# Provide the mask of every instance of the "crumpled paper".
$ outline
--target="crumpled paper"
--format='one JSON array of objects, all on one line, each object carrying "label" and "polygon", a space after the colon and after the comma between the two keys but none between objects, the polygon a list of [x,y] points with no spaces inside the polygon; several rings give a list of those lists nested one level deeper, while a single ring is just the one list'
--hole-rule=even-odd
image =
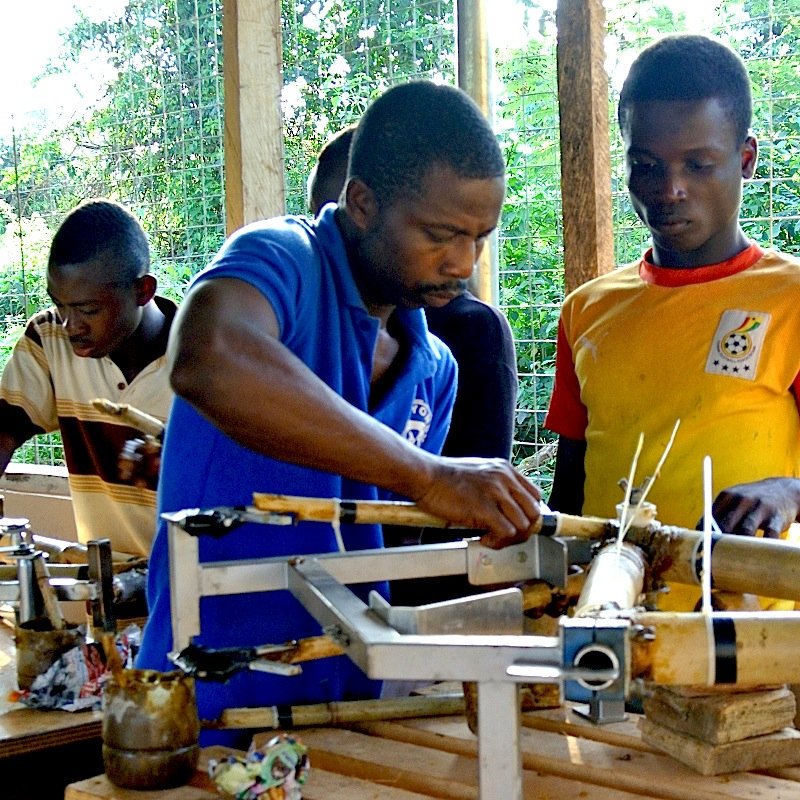
[{"label": "crumpled paper", "polygon": [[[46,671],[35,678],[30,689],[19,693],[19,701],[28,707],[40,709],[59,709],[67,711],[77,711],[101,707],[103,685],[111,673],[107,668],[102,648],[97,642],[88,642],[66,651]],[[141,629],[132,624],[114,639],[123,664],[130,667],[141,638]]]},{"label": "crumpled paper", "polygon": [[207,768],[218,789],[226,796],[238,800],[302,800],[301,787],[308,779],[309,763],[306,747],[294,737],[284,733],[271,738],[262,749],[251,746],[244,758],[232,755],[220,760],[211,759]]}]

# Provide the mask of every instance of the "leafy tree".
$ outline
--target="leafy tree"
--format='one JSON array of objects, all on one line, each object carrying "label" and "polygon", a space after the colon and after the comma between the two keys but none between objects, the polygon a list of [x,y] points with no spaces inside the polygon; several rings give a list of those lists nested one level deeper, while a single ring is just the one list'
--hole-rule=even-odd
[{"label": "leafy tree", "polygon": [[455,46],[452,2],[421,3],[416,0],[397,0],[389,4],[382,0],[365,0],[358,4],[341,0],[326,2],[281,0],[284,83],[283,105],[285,132],[287,203],[289,213],[306,213],[305,182],[318,152],[329,137],[346,125],[357,121],[372,99],[392,84],[414,77],[424,77],[454,82]]}]

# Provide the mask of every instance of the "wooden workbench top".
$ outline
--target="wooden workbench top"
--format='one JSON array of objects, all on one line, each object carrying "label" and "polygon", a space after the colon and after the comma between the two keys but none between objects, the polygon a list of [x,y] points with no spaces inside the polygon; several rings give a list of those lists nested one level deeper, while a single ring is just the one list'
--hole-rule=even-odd
[{"label": "wooden workbench top", "polygon": [[[600,726],[592,725],[568,709],[524,713],[521,736],[524,770],[523,781],[526,800],[562,797],[586,800],[755,800],[800,800],[800,767],[705,777],[641,742],[635,714],[626,722]],[[310,749],[311,770],[308,783],[303,787],[304,800],[428,800],[435,797],[456,800],[478,800],[477,741],[460,716],[387,722],[364,723],[350,728],[317,728],[300,730],[295,733]],[[192,785],[159,792],[143,792],[117,789],[102,776],[68,786],[64,800],[209,800],[218,797],[201,767]],[[203,759],[220,756],[221,747],[203,750]]]}]

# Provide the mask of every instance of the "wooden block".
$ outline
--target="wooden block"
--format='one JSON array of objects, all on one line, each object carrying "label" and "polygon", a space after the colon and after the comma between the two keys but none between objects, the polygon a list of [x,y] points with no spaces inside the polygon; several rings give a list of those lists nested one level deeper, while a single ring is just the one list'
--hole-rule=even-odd
[{"label": "wooden block", "polygon": [[800,764],[800,732],[793,728],[786,728],[778,732],[725,744],[713,745],[662,726],[645,717],[639,721],[643,740],[662,750],[677,760],[706,776],[735,772],[766,769]]},{"label": "wooden block", "polygon": [[645,714],[648,719],[659,725],[714,745],[737,741],[774,732],[793,725],[796,707],[794,695],[785,687],[770,691],[746,692],[688,697],[671,691],[667,688],[659,687],[643,702]]},{"label": "wooden block", "polygon": [[796,702],[796,712],[794,720],[794,725],[796,728],[800,728],[800,684],[791,684],[789,688],[795,696]]},{"label": "wooden block", "polygon": [[712,686],[694,685],[682,685],[670,686],[669,689],[672,693],[687,697],[700,697],[716,695],[730,695],[738,693],[745,693],[761,691],[769,691],[784,688],[785,684],[765,684],[761,685],[746,686],[732,685],[716,685]]}]

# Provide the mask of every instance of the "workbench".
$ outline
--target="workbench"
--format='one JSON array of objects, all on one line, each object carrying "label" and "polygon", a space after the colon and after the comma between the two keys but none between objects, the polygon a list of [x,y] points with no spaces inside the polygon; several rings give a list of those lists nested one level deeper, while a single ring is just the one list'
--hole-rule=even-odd
[{"label": "workbench", "polygon": [[[524,713],[522,736],[525,799],[580,798],[584,800],[638,800],[657,798],[681,800],[800,800],[800,767],[705,777],[641,742],[635,714],[624,722],[595,726],[569,708]],[[303,788],[304,800],[427,800],[431,798],[478,799],[477,741],[461,717],[435,718],[366,723],[340,728],[309,728],[294,732],[309,748],[311,769],[308,783]],[[222,748],[205,748],[199,770],[191,783],[178,789],[148,792],[117,789],[103,775],[68,785],[64,800],[211,800],[218,796],[203,770],[209,757],[219,757]]]},{"label": "workbench", "polygon": [[0,759],[16,756],[78,742],[100,739],[102,716],[101,710],[72,712],[57,710],[50,711],[31,709],[9,701],[9,693],[17,688],[15,651],[13,630],[4,622],[0,620]]}]

